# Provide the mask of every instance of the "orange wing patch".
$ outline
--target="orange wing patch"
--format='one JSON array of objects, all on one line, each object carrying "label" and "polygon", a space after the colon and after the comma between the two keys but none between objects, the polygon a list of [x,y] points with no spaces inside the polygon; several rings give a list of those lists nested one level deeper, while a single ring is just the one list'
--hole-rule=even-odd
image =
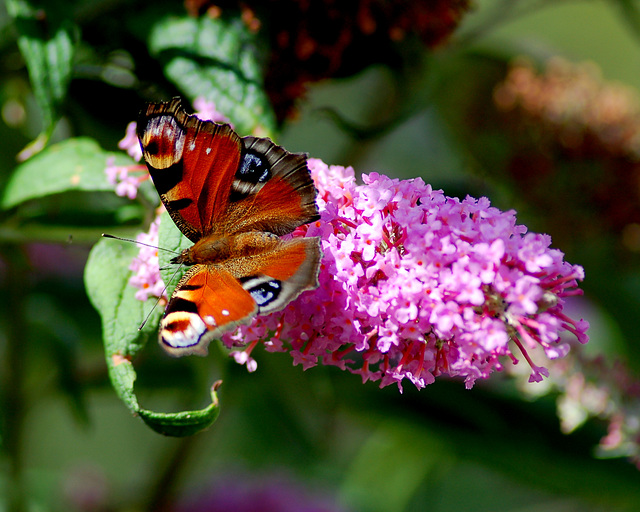
[{"label": "orange wing patch", "polygon": [[206,356],[208,343],[223,333],[249,320],[257,310],[257,305],[251,296],[229,272],[212,266],[196,265],[179,283],[168,305],[161,324],[160,342],[171,355],[183,355],[193,353]]}]

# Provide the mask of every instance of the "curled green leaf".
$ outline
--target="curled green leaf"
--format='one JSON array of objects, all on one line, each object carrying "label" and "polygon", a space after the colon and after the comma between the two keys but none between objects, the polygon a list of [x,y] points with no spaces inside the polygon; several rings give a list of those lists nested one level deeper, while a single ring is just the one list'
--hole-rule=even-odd
[{"label": "curled green leaf", "polygon": [[[140,406],[134,389],[136,373],[132,360],[144,347],[149,338],[155,338],[162,308],[154,307],[152,299],[142,302],[135,298],[135,288],[128,283],[133,272],[128,268],[139,249],[133,244],[122,243],[114,240],[103,239],[98,242],[91,251],[85,270],[85,283],[90,300],[98,311],[102,319],[105,354],[110,379],[115,391],[131,412],[139,416],[153,430],[164,435],[178,437],[187,436],[208,428],[217,418],[219,410],[216,392],[219,382],[211,390],[212,403],[201,410],[171,413],[157,412],[144,409]],[[151,314],[143,328],[139,331],[139,326],[151,309]],[[169,218],[167,223],[173,224]]]},{"label": "curled green leaf", "polygon": [[184,411],[176,413],[161,413],[149,411],[145,409],[140,409],[138,413],[145,423],[155,431],[164,435],[175,437],[183,437],[192,435],[208,428],[214,423],[218,416],[219,412],[219,403],[217,395],[217,390],[223,381],[218,381],[211,387],[211,397],[212,403],[203,409],[191,411]]}]

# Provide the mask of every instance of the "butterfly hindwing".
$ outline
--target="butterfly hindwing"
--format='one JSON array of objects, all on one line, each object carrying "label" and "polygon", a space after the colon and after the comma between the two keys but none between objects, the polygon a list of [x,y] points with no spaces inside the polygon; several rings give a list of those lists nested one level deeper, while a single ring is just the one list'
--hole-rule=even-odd
[{"label": "butterfly hindwing", "polygon": [[260,238],[254,246],[260,245],[262,249],[252,254],[246,254],[219,265],[196,265],[185,275],[176,288],[167,308],[161,324],[160,339],[162,345],[171,355],[179,356],[193,353],[205,356],[209,342],[223,333],[251,320],[254,314],[266,314],[280,310],[303,291],[317,287],[317,269],[321,253],[318,238],[300,238],[284,241],[276,237],[265,237],[259,233],[247,233],[242,236]]},{"label": "butterfly hindwing", "polygon": [[179,356],[190,354],[206,355],[208,343],[224,332],[233,328],[250,318],[258,309],[257,304],[238,280],[225,270],[206,265],[196,265],[190,269],[177,286],[166,309],[161,325],[159,338],[162,346],[172,355]]},{"label": "butterfly hindwing", "polygon": [[318,288],[317,269],[319,265],[321,254],[318,238],[297,238],[284,241],[274,236],[269,248],[258,254],[239,258],[225,264],[250,294],[258,306],[258,314],[265,314],[281,310],[303,291]]}]

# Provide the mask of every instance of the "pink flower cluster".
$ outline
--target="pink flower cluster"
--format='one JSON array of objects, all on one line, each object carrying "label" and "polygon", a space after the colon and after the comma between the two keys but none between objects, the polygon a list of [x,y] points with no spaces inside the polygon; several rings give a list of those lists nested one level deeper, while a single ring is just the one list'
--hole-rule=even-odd
[{"label": "pink flower cluster", "polygon": [[[108,157],[107,164],[105,170],[109,183],[115,186],[115,191],[117,195],[131,199],[136,199],[138,187],[149,177],[146,166],[142,164],[137,164],[125,166],[116,166],[113,157]],[[130,157],[136,161],[142,161],[142,151],[137,138],[135,122],[131,122],[127,125],[125,137],[119,142],[118,147],[128,153]]]},{"label": "pink flower cluster", "polygon": [[195,111],[195,115],[202,120],[209,120],[218,123],[223,123],[230,124],[233,128],[233,125],[229,119],[223,114],[217,110],[214,102],[208,101],[203,97],[199,97],[194,100],[193,105]]},{"label": "pink flower cluster", "polygon": [[531,366],[530,381],[538,381],[549,374],[545,368],[536,366],[526,352],[539,346],[551,360],[566,355],[569,346],[558,338],[563,330],[573,332],[580,342],[586,342],[587,322],[572,320],[562,313],[564,297],[581,294],[576,282],[584,278],[583,268],[565,263],[562,252],[549,248],[550,236],[526,233],[526,227],[516,224],[514,211],[504,212],[490,206],[488,198],[457,200],[434,190],[420,179],[400,181],[375,173],[363,176],[364,185],[356,185],[353,170],[310,159],[309,163],[319,194],[320,221],[300,228],[294,235],[320,236],[324,254],[319,277],[320,288],[303,294],[282,311],[259,318],[222,338],[228,346],[248,345],[244,351],[232,353],[237,361],[256,369],[250,352],[261,339],[268,351],[288,351],[306,369],[320,363],[339,367],[385,386],[396,382],[400,388],[405,377],[420,389],[442,374],[464,378],[467,388],[501,367],[500,358],[506,355],[516,362],[515,347]]}]

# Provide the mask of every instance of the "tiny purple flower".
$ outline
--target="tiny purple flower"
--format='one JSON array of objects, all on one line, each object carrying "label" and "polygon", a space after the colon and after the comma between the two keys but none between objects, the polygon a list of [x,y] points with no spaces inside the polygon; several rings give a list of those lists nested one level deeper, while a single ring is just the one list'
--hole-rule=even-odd
[{"label": "tiny purple flower", "polygon": [[136,122],[132,121],[127,125],[124,138],[119,141],[118,146],[122,150],[126,151],[133,160],[138,161],[142,161],[142,150],[138,139],[136,130],[137,126]]},{"label": "tiny purple flower", "polygon": [[[150,297],[159,297],[166,296],[165,291],[165,286],[160,274],[159,266],[158,251],[156,248],[145,245],[141,245],[137,256],[132,261],[130,268],[134,273],[130,279],[129,284],[139,290],[135,294],[135,298],[139,300],[144,301]],[[148,233],[142,233],[137,236],[137,241],[153,246],[157,247],[158,243],[158,232],[160,220],[159,214],[151,225]]]},{"label": "tiny purple flower", "polygon": [[115,186],[115,191],[117,195],[134,200],[137,196],[137,191],[141,183],[148,179],[148,174],[146,166],[142,165],[118,166],[114,165],[114,157],[107,158],[105,172],[109,183]]},{"label": "tiny purple flower", "polygon": [[231,124],[230,120],[216,109],[216,104],[212,101],[207,101],[204,97],[199,97],[194,100],[193,104],[195,111],[195,115],[202,120],[210,120],[217,123],[224,123]]}]

